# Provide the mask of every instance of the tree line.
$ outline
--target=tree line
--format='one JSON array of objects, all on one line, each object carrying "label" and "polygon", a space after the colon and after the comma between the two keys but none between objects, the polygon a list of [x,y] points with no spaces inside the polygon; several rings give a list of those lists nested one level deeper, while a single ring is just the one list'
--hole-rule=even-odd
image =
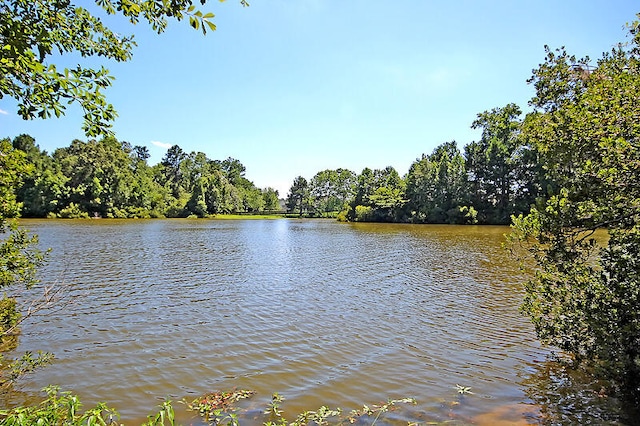
[{"label": "tree line", "polygon": [[528,212],[537,199],[544,198],[550,189],[550,179],[544,172],[535,144],[531,143],[523,129],[526,119],[521,119],[522,111],[516,104],[508,105],[478,114],[471,127],[482,130],[481,139],[466,145],[462,152],[454,141],[441,144],[428,155],[424,154],[413,162],[407,174],[402,176],[392,167],[373,170],[367,167],[358,175],[351,171],[342,169],[320,171],[308,181],[302,176],[296,177],[285,200],[289,212],[312,216],[336,215],[340,220],[391,222],[471,224],[509,224],[512,216]]},{"label": "tree line", "polygon": [[[308,180],[300,176],[293,181],[284,204],[288,213],[307,217],[335,217],[344,221],[477,224],[508,224],[512,215],[527,213],[537,199],[546,196],[551,181],[544,172],[535,145],[529,142],[523,129],[522,111],[516,104],[509,105],[480,113],[471,126],[482,130],[481,138],[459,149],[455,141],[444,143],[414,161],[403,177],[391,166],[381,169],[365,168],[359,175],[348,169],[322,170]],[[41,149],[30,135],[20,135],[9,141],[13,149],[23,152],[30,169],[17,190],[17,199],[21,204],[23,217],[45,217],[78,218],[84,217],[129,218],[208,216],[220,214],[280,211],[279,192],[272,188],[260,189],[245,177],[246,167],[237,159],[211,160],[202,152],[187,153],[177,145],[171,146],[158,165],[148,165],[149,153],[147,148],[118,140],[112,136],[85,141],[73,140],[69,146],[57,149],[51,155]]]},{"label": "tree line", "polygon": [[110,136],[87,141],[75,140],[67,147],[57,149],[50,155],[41,149],[30,135],[19,135],[10,142],[13,149],[23,153],[30,170],[23,178],[16,191],[17,200],[22,206],[22,217],[49,217],[72,218],[92,217],[115,218],[185,217],[193,215],[200,217],[218,214],[280,210],[278,191],[272,188],[260,189],[245,177],[246,167],[237,159],[211,160],[202,152],[185,152],[177,145],[171,146],[159,164],[151,166],[147,163],[149,152],[145,146],[135,146]]},{"label": "tree line", "polygon": [[[334,217],[346,221],[477,224],[508,224],[512,215],[527,213],[537,199],[546,196],[551,181],[544,172],[535,146],[527,141],[521,109],[513,104],[480,113],[471,126],[482,130],[482,137],[460,150],[455,141],[444,143],[414,161],[406,175],[402,176],[391,166],[381,169],[365,168],[359,175],[348,169],[322,170],[308,180],[300,175],[294,181],[284,202],[289,214],[313,217]],[[279,192],[272,188],[260,189],[245,177],[246,167],[237,159],[211,160],[202,152],[187,153],[177,145],[170,147],[158,165],[148,165],[149,153],[145,146],[133,146],[112,136],[85,141],[75,140],[67,147],[56,149],[51,155],[41,149],[30,135],[20,135],[9,141],[13,149],[23,152],[31,168],[16,191],[24,217],[45,217],[78,218],[84,217],[129,218],[208,216],[219,214],[280,211]]]}]

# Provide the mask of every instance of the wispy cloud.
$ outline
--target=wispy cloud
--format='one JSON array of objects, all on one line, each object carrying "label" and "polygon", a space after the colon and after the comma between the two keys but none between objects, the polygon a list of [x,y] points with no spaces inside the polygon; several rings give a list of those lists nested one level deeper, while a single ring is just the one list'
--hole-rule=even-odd
[{"label": "wispy cloud", "polygon": [[151,145],[152,144],[159,147],[167,149],[171,148],[173,145],[174,144],[158,141],[151,141]]},{"label": "wispy cloud", "polygon": [[0,109],[0,114],[3,115],[7,115],[10,114],[6,111],[2,109]]}]

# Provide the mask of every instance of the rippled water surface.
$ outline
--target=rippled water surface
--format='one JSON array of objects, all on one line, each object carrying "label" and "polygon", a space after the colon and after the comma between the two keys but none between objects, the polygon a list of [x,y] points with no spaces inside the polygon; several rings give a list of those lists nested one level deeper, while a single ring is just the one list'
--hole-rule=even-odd
[{"label": "rippled water surface", "polygon": [[[87,406],[102,400],[119,409],[125,424],[138,424],[166,398],[189,400],[202,393],[236,387],[257,390],[257,394],[247,405],[260,411],[275,391],[284,396],[286,415],[327,404],[348,410],[393,398],[414,397],[419,403],[405,415],[420,420],[456,420],[492,424],[491,416],[504,411],[523,419],[521,413],[528,410],[526,382],[547,352],[538,345],[530,323],[519,313],[523,276],[501,247],[507,228],[362,224],[342,224],[331,221],[280,220],[23,221],[26,226],[40,235],[41,246],[54,249],[41,277],[45,283],[65,282],[72,303],[60,311],[50,312],[25,324],[20,350],[48,350],[58,357],[53,365],[28,377],[21,389],[33,393],[51,382],[78,393]],[[475,394],[459,398],[455,385],[469,386]],[[179,409],[180,421],[190,423],[190,415]]]}]

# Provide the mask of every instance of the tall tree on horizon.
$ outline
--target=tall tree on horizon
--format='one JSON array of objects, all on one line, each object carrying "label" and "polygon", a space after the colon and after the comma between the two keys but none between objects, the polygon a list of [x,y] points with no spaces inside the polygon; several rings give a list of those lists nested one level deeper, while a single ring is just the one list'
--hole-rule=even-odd
[{"label": "tall tree on horizon", "polygon": [[310,194],[308,181],[303,176],[299,176],[295,178],[287,196],[286,204],[288,212],[294,212],[297,210],[300,217],[302,217],[305,210],[309,208],[309,202],[308,204]]}]

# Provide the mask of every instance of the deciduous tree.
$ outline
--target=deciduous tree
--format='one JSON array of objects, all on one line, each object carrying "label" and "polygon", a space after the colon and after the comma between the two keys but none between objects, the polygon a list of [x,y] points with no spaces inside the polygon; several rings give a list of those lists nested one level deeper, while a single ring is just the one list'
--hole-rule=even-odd
[{"label": "deciduous tree", "polygon": [[381,221],[386,222],[399,220],[402,213],[402,208],[406,202],[405,197],[406,184],[404,180],[393,167],[389,166],[383,169],[378,169],[372,170],[366,167],[357,178],[355,196],[352,200],[348,216],[350,220],[369,221]]},{"label": "deciduous tree", "polygon": [[407,176],[407,189],[408,209],[413,222],[446,223],[465,223],[469,221],[473,222],[473,218],[466,218],[460,209],[468,203],[466,187],[467,181],[465,162],[457,146],[456,141],[452,141],[438,146],[431,155],[425,156],[413,163]]},{"label": "deciduous tree", "polygon": [[[589,66],[589,59],[577,60],[563,49],[555,51],[547,49],[546,61],[535,70],[531,82],[536,86],[536,95],[532,101],[535,111],[527,121],[525,133],[536,144],[546,171],[557,187],[549,200],[540,203],[526,216],[515,218],[513,239],[526,243],[538,266],[538,272],[527,285],[523,310],[530,316],[541,339],[574,355],[576,359],[595,363],[599,370],[640,400],[640,230],[640,61],[637,40],[629,49],[622,45],[603,55],[595,66]],[[608,238],[596,239],[594,233],[600,229],[608,234]],[[632,28],[632,34],[638,35],[638,22]]]},{"label": "deciduous tree", "polygon": [[[96,56],[119,62],[131,60],[135,44],[134,37],[121,35],[107,27],[99,17],[91,13],[86,7],[80,6],[69,0],[7,0],[0,3],[0,98],[7,96],[18,100],[18,113],[23,119],[44,118],[63,115],[68,104],[78,103],[83,110],[84,120],[83,128],[88,136],[95,136],[108,131],[117,114],[113,106],[107,102],[103,91],[112,84],[113,78],[105,67],[95,68],[80,64],[73,68],[60,68],[55,61],[62,55],[76,55],[83,58]],[[158,33],[164,31],[170,19],[182,20],[187,18],[191,26],[204,32],[215,29],[212,13],[204,13],[196,8],[192,0],[157,1],[153,0],[94,0],[109,15],[119,14],[134,24],[144,19]],[[242,5],[248,5],[247,1],[241,0]],[[207,0],[200,0],[201,5]]]},{"label": "deciduous tree", "polygon": [[335,170],[326,169],[315,174],[309,183],[311,196],[312,196],[315,208],[319,212],[324,214],[341,211],[353,194],[355,185],[355,174],[349,170],[339,168]]},{"label": "deciduous tree", "polygon": [[[43,259],[42,253],[35,248],[37,237],[31,236],[23,229],[19,229],[17,223],[14,219],[20,214],[21,206],[17,201],[15,192],[24,176],[29,174],[31,170],[25,159],[26,154],[13,148],[11,142],[7,139],[1,139],[0,144],[0,288],[4,291],[16,284],[20,284],[30,288],[36,281],[35,274]],[[15,299],[5,294],[0,301],[0,349],[7,350],[3,344],[7,333],[15,327],[20,318]]]},{"label": "deciduous tree", "polygon": [[515,200],[518,187],[516,179],[522,144],[520,136],[521,122],[521,110],[516,104],[509,104],[504,107],[494,109],[480,113],[471,128],[482,129],[482,135],[479,141],[471,143],[465,147],[466,166],[472,191],[473,205],[479,212],[482,221],[492,223],[508,223],[510,215],[514,213]]},{"label": "deciduous tree", "polygon": [[277,190],[273,188],[269,187],[262,190],[262,194],[264,203],[264,209],[267,211],[275,211],[280,210],[279,194]]}]

